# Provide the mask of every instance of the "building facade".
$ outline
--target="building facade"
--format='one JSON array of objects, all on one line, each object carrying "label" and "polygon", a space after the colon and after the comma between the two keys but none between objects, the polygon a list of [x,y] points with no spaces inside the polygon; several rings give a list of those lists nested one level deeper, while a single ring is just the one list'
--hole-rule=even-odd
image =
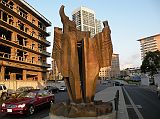
[{"label": "building facade", "polygon": [[102,77],[100,78],[104,80],[112,78],[116,78],[120,76],[120,69],[119,58],[119,54],[113,54],[112,56],[112,60],[111,67],[107,67],[101,68],[99,73],[99,77]]},{"label": "building facade", "polygon": [[140,41],[141,49],[141,60],[142,58],[142,61],[145,56],[147,52],[151,51],[152,52],[158,50],[160,51],[160,34],[155,35],[144,38],[137,40]]},{"label": "building facade", "polygon": [[46,37],[50,35],[46,30],[46,26],[47,27],[51,26],[51,22],[48,20],[31,6],[26,2],[23,0],[0,0],[0,80],[33,80],[45,80],[47,77],[47,70],[50,66],[50,65],[46,63],[47,57],[50,57],[50,53],[46,51],[46,48],[50,46],[50,42],[46,40]]},{"label": "building facade", "polygon": [[141,72],[140,67],[134,67],[132,68],[127,68],[123,70],[120,71],[121,75],[120,73],[121,77],[122,77],[126,79],[127,80],[140,80]]},{"label": "building facade", "polygon": [[113,54],[112,57],[112,62],[111,67],[110,76],[113,78],[119,77],[120,75],[120,69],[119,58],[119,54]]},{"label": "building facade", "polygon": [[95,19],[95,21],[96,33],[98,33],[102,31],[102,22],[99,20]]},{"label": "building facade", "polygon": [[82,7],[75,9],[72,13],[72,17],[73,21],[75,21],[77,29],[83,31],[90,31],[91,33],[92,38],[96,33],[97,33],[102,30],[100,24],[101,26],[100,20],[96,20],[95,16],[95,12],[92,10],[88,8],[84,7]]},{"label": "building facade", "polygon": [[104,67],[100,69],[99,76],[101,80],[106,80],[111,78],[110,74],[111,68],[112,67]]}]

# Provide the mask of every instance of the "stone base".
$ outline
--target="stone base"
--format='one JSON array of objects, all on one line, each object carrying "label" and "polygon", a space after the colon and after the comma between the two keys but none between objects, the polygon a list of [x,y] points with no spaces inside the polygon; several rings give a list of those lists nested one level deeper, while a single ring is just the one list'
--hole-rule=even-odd
[{"label": "stone base", "polygon": [[82,117],[95,117],[103,115],[105,115],[112,112],[113,107],[111,102],[107,102],[97,101],[93,103],[84,103],[78,104],[72,103],[68,104],[63,102],[64,103],[52,104],[51,108],[50,113],[57,116],[62,116],[71,118]]}]

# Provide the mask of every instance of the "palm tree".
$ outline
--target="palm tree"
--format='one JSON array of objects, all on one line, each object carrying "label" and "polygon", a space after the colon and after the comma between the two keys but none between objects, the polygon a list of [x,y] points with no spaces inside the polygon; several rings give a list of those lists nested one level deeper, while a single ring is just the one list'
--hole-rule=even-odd
[{"label": "palm tree", "polygon": [[150,78],[153,80],[153,85],[154,83],[154,74],[157,74],[160,68],[160,51],[157,50],[157,51],[152,52],[150,51],[146,53],[146,57],[145,55],[143,62],[142,60],[141,71],[143,73],[149,73]]}]

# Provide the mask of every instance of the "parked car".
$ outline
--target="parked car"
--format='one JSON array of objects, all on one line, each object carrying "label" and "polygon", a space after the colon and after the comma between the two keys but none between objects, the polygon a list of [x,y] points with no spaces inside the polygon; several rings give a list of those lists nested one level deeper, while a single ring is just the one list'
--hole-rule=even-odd
[{"label": "parked car", "polygon": [[48,90],[50,93],[55,94],[53,93],[58,93],[59,91],[59,89],[55,86],[47,86],[43,89],[46,90]]},{"label": "parked car", "polygon": [[2,113],[13,114],[26,114],[30,115],[34,114],[35,110],[35,108],[37,108],[39,106],[49,103],[54,102],[55,98],[54,99],[54,94],[50,94],[48,91],[44,90],[41,90],[36,89],[28,91],[22,93],[16,98],[9,99],[4,103],[1,105],[1,111]]},{"label": "parked car", "polygon": [[0,84],[0,96],[2,100],[6,100],[8,95],[6,86],[4,84]]}]

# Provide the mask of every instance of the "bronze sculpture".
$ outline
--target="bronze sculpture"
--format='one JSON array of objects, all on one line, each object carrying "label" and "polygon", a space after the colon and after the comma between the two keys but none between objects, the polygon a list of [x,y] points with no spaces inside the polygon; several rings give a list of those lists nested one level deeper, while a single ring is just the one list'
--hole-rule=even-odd
[{"label": "bronze sculpture", "polygon": [[96,81],[98,77],[100,68],[102,67],[106,67],[111,66],[111,61],[113,49],[112,48],[112,44],[110,34],[111,32],[107,21],[104,22],[104,27],[102,31],[94,36],[92,39],[90,36],[90,32],[88,31],[80,31],[76,29],[76,24],[67,17],[64,12],[64,6],[62,5],[59,12],[60,14],[61,20],[63,24],[63,31],[61,28],[55,27],[54,30],[54,43],[52,56],[56,61],[59,70],[64,78],[69,96],[71,101],[77,103],[88,103],[93,102],[95,93],[96,85]]}]

